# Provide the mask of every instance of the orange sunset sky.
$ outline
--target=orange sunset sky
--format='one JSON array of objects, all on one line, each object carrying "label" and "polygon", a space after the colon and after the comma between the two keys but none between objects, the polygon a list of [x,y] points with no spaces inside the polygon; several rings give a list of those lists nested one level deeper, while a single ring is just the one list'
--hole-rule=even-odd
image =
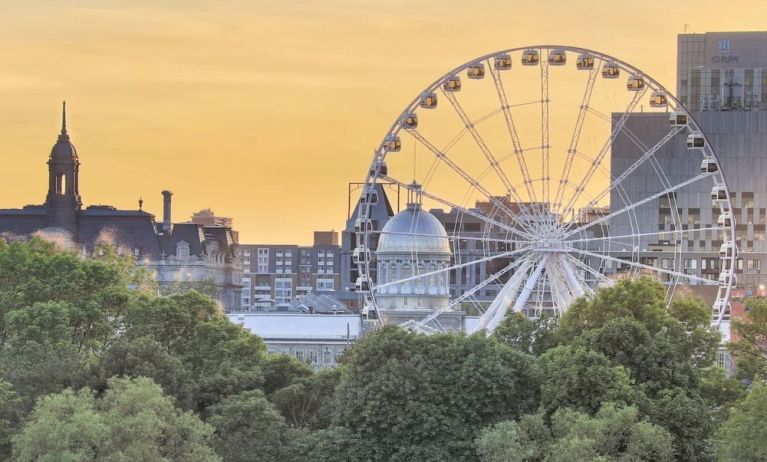
[{"label": "orange sunset sky", "polygon": [[60,101],[68,101],[69,129],[81,159],[80,191],[86,205],[98,203],[136,209],[139,196],[144,198],[144,208],[161,217],[161,189],[174,191],[174,220],[185,221],[193,211],[209,207],[220,215],[233,217],[243,243],[311,243],[313,229],[342,229],[346,215],[348,182],[363,180],[375,146],[402,109],[427,84],[456,65],[493,50],[535,44],[556,43],[586,47],[617,56],[645,71],[670,89],[675,88],[676,36],[688,24],[688,32],[767,29],[767,9],[764,0],[531,1],[331,0],[198,0],[117,2],[109,0],[0,0],[0,154],[0,209],[44,202],[47,185],[46,159],[59,129]]}]

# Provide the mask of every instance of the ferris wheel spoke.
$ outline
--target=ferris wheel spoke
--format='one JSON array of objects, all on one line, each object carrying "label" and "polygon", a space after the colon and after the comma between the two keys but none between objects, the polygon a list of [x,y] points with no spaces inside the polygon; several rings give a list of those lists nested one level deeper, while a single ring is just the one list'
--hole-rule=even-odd
[{"label": "ferris wheel spoke", "polygon": [[[600,272],[596,270],[590,266],[576,258],[571,255],[567,255],[566,258],[570,261],[576,266],[591,274],[597,279],[610,285],[614,285],[615,281],[609,278]],[[589,288],[588,292],[589,290],[593,295],[593,291]],[[586,284],[587,289],[589,284]]]},{"label": "ferris wheel spoke", "polygon": [[473,297],[480,290],[498,279],[507,273],[516,268],[526,261],[526,258],[521,258],[516,260],[499,271],[493,274],[474,287],[457,297],[446,306],[439,309],[425,318],[418,324],[422,325],[426,325],[441,314],[447,311],[451,311],[455,306],[461,304],[466,300]]},{"label": "ferris wheel spoke", "polygon": [[659,192],[651,195],[639,201],[630,204],[616,211],[596,219],[564,234],[563,237],[565,239],[572,235],[583,231],[597,224],[610,220],[615,217],[624,213],[631,211],[636,208],[653,200],[681,189],[705,178],[711,177],[712,173],[702,173],[690,179]]},{"label": "ferris wheel spoke", "polygon": [[684,229],[676,229],[667,231],[663,231],[639,233],[628,235],[610,236],[610,235],[598,237],[575,239],[569,239],[565,242],[572,243],[577,243],[597,241],[621,239],[626,239],[643,237],[656,236],[664,234],[671,234],[671,235],[700,232],[717,231],[727,231],[728,227],[720,227],[707,227]]},{"label": "ferris wheel spoke", "polygon": [[512,117],[511,110],[499,70],[496,70],[492,64],[488,61],[488,67],[492,76],[496,90],[504,116],[507,129],[511,138],[514,154],[516,156],[519,167],[522,174],[525,187],[530,201],[537,202],[532,180],[529,173],[526,161],[524,157],[524,153],[514,121]]},{"label": "ferris wheel spoke", "polygon": [[449,158],[447,154],[440,150],[435,146],[418,131],[414,129],[406,131],[436,156],[440,160],[449,166],[471,186],[475,189],[480,192],[491,202],[506,213],[511,218],[520,223],[526,230],[529,226],[528,220],[530,218],[526,213],[524,218],[507,207],[495,196],[482,185],[479,181],[475,179],[451,159]]},{"label": "ferris wheel spoke", "polygon": [[648,265],[634,261],[626,260],[611,256],[588,251],[581,249],[573,249],[574,252],[604,260],[615,262],[623,265],[627,265],[638,269],[642,269],[654,272],[658,272],[682,279],[698,282],[704,285],[719,285],[718,281],[715,281],[699,277],[696,275],[685,274],[680,272]]},{"label": "ferris wheel spoke", "polygon": [[549,159],[550,152],[549,125],[549,75],[548,56],[544,59],[541,52],[540,66],[541,80],[541,159],[542,193],[542,202],[549,203],[550,174]]},{"label": "ferris wheel spoke", "polygon": [[[440,203],[447,207],[483,221],[488,224],[492,225],[526,239],[532,239],[532,235],[524,231],[512,226],[490,218],[475,210],[466,208],[421,189],[418,191],[422,196]],[[379,178],[397,185],[409,191],[415,190],[412,185],[400,181],[390,176],[380,176]]]},{"label": "ferris wheel spoke", "polygon": [[567,155],[560,180],[557,186],[557,191],[553,208],[558,211],[561,207],[566,189],[565,184],[568,180],[573,161],[577,153],[577,149],[586,115],[588,110],[592,93],[598,73],[595,67],[589,71],[588,81],[587,81],[573,132],[570,143],[568,148]]},{"label": "ferris wheel spoke", "polygon": [[646,150],[636,161],[617,177],[612,179],[608,187],[604,189],[591,200],[584,208],[587,208],[593,207],[609,193],[621,185],[623,181],[627,178],[638,168],[645,162],[652,157],[672,139],[683,129],[681,128],[670,131],[651,148]]},{"label": "ferris wheel spoke", "polygon": [[635,92],[633,97],[625,111],[622,113],[620,118],[613,128],[611,133],[594,159],[586,174],[581,180],[575,190],[574,194],[570,197],[564,210],[566,211],[574,208],[577,201],[587,185],[611,148],[613,142],[625,125],[629,117],[646,91],[646,87],[644,90]]},{"label": "ferris wheel spoke", "polygon": [[411,276],[393,281],[376,285],[374,289],[376,291],[390,286],[394,286],[415,280],[432,276],[451,271],[457,269],[480,264],[501,258],[505,258],[520,254],[529,251],[529,248],[522,248],[511,251],[501,252],[478,259],[463,263],[451,265],[438,269]]},{"label": "ferris wheel spoke", "polygon": [[477,130],[475,125],[469,118],[458,100],[452,92],[447,92],[443,90],[442,93],[450,102],[454,110],[461,120],[466,128],[474,139],[478,147],[503,184],[506,191],[523,209],[526,209],[525,201],[523,201],[503,170],[501,169],[500,164],[491,151]]}]

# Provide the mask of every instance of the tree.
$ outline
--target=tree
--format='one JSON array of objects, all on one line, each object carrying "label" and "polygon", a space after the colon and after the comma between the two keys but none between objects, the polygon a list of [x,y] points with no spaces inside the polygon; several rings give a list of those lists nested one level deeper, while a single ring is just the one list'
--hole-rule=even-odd
[{"label": "tree", "polygon": [[313,373],[312,369],[305,363],[300,361],[294,357],[286,355],[276,354],[267,356],[262,364],[262,368],[264,376],[264,381],[263,390],[267,395],[271,395],[276,391],[292,384],[299,380],[311,377]]},{"label": "tree", "polygon": [[743,401],[732,409],[729,419],[723,424],[716,434],[715,440],[720,461],[767,461],[767,421],[765,417],[767,413],[767,384],[761,381],[754,383],[751,390]]},{"label": "tree", "polygon": [[341,369],[324,369],[307,377],[299,379],[292,384],[278,390],[272,394],[271,400],[279,410],[288,423],[295,428],[301,428],[306,427],[316,429],[328,427],[330,423],[330,405],[334,391],[341,378]]},{"label": "tree", "polygon": [[21,420],[21,414],[17,397],[12,385],[4,381],[0,381],[0,459],[5,460],[9,460],[11,455],[11,438],[18,428]]},{"label": "tree", "polygon": [[671,435],[661,427],[640,419],[637,409],[633,407],[622,407],[613,403],[605,403],[594,417],[565,407],[552,415],[550,427],[547,423],[543,412],[524,416],[519,422],[507,421],[483,430],[477,442],[480,454],[486,462],[544,461],[548,462],[580,460],[619,461],[647,461],[657,462],[673,460],[673,441]]},{"label": "tree", "polygon": [[561,319],[557,335],[565,343],[587,331],[600,328],[611,320],[619,318],[632,318],[637,320],[645,326],[650,333],[654,335],[664,327],[664,322],[668,317],[665,288],[655,280],[647,278],[636,280],[621,280],[612,286],[599,290],[593,299],[580,298],[572,305]]},{"label": "tree", "polygon": [[644,414],[648,416],[650,421],[667,429],[674,438],[676,456],[677,460],[694,461],[701,461],[710,460],[713,455],[713,447],[710,439],[715,429],[717,414],[714,407],[699,395],[698,390],[675,387],[662,390],[655,399],[644,400],[640,405]]},{"label": "tree", "polygon": [[739,339],[730,345],[730,349],[737,362],[737,374],[739,378],[751,381],[761,378],[767,378],[767,299],[750,298],[746,303],[747,313],[746,320],[732,320],[733,337]]},{"label": "tree", "polygon": [[500,324],[494,331],[493,334],[499,341],[520,351],[538,356],[552,347],[556,346],[556,339],[554,333],[557,326],[556,319],[544,317],[536,319],[527,318],[523,313],[510,313]]},{"label": "tree", "polygon": [[166,394],[174,396],[178,402],[187,408],[191,408],[196,384],[194,379],[179,358],[170,354],[156,341],[150,337],[141,337],[133,339],[122,338],[113,343],[100,359],[98,369],[98,376],[91,386],[98,391],[105,390],[111,377],[128,377],[132,378],[145,377],[149,378],[162,387]]},{"label": "tree", "polygon": [[131,307],[126,316],[125,337],[129,339],[148,338],[156,342],[163,350],[180,361],[186,371],[194,380],[190,406],[199,412],[227,397],[243,391],[262,387],[264,383],[263,364],[266,358],[266,348],[262,340],[229,321],[217,308],[212,300],[194,291],[190,291],[166,297],[141,297]]},{"label": "tree", "polygon": [[[60,250],[53,244],[35,237],[27,242],[16,242],[0,246],[0,342],[4,343],[8,336],[6,315],[15,311],[35,308],[38,312],[53,309],[67,311],[68,328],[76,346],[97,349],[110,339],[116,325],[130,300],[129,286],[141,287],[146,275],[135,267],[129,257],[122,257],[104,247],[99,258],[86,258],[74,252]],[[58,302],[57,306],[35,305],[47,302]]]},{"label": "tree", "polygon": [[219,461],[209,446],[212,429],[190,413],[177,410],[170,399],[163,395],[161,388],[148,378],[134,379],[114,379],[109,382],[109,388],[103,398],[97,399],[94,393],[87,389],[76,392],[68,389],[60,393],[47,396],[40,401],[19,434],[13,438],[13,449],[16,460],[20,462],[31,461],[126,461],[131,460],[154,461]]},{"label": "tree", "polygon": [[410,333],[395,327],[384,327],[380,331],[370,334],[346,352],[342,360],[345,368],[334,398],[332,425],[345,428],[357,438],[369,444],[372,455],[370,460],[441,461],[447,457],[453,461],[477,460],[473,440],[481,428],[500,419],[516,418],[536,407],[538,381],[532,366],[532,357],[501,344],[496,339],[480,334],[470,336],[451,334],[429,336]]},{"label": "tree", "polygon": [[260,390],[253,390],[244,392],[231,396],[212,406],[207,411],[208,417],[206,421],[215,428],[215,447],[219,455],[227,462],[245,462],[257,460],[267,462],[275,462],[280,461],[281,448],[284,443],[283,436],[287,429],[283,418]]},{"label": "tree", "polygon": [[26,242],[16,241],[8,244],[1,240],[0,249],[0,376],[14,386],[22,413],[30,410],[39,396],[60,391],[67,387],[80,387],[87,378],[90,366],[116,336],[124,313],[129,305],[134,294],[129,288],[141,289],[146,275],[135,267],[129,257],[120,257],[113,250],[99,247],[100,253],[97,258],[87,258],[77,253],[59,249],[53,244],[34,237]]},{"label": "tree", "polygon": [[349,429],[342,427],[330,427],[325,429],[310,431],[305,429],[292,432],[286,445],[283,449],[282,462],[304,462],[308,461],[325,462],[336,462],[369,461],[373,460],[373,449],[370,443],[363,440]]},{"label": "tree", "polygon": [[611,364],[607,357],[600,353],[577,346],[560,346],[544,353],[536,363],[541,379],[541,406],[550,414],[563,407],[570,407],[589,413],[595,413],[604,401],[616,401],[630,404],[635,398],[626,370],[622,367]]}]

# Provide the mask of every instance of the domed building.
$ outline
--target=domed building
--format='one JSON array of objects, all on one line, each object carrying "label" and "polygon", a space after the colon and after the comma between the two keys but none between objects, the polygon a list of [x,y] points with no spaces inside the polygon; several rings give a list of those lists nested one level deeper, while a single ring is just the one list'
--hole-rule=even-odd
[{"label": "domed building", "polygon": [[[393,216],[382,229],[376,250],[377,286],[375,297],[378,313],[385,323],[400,324],[419,321],[436,310],[448,307],[450,300],[449,271],[445,269],[450,266],[452,252],[446,231],[436,217],[422,208],[420,195],[417,190],[417,185],[413,185],[416,190],[409,193],[410,197],[406,209]],[[450,310],[439,316],[439,322],[445,327],[451,330],[461,330],[463,312]]]}]

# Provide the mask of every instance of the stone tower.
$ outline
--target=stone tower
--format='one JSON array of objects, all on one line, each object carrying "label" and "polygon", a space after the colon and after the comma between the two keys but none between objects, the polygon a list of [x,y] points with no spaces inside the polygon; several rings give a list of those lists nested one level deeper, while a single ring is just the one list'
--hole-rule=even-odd
[{"label": "stone tower", "polygon": [[81,209],[82,203],[79,191],[79,162],[75,146],[71,143],[66,124],[66,105],[64,101],[62,112],[62,127],[56,143],[53,147],[48,161],[49,171],[49,186],[45,204],[46,212],[47,226],[59,228],[67,231],[76,239],[77,233],[77,213]]}]

